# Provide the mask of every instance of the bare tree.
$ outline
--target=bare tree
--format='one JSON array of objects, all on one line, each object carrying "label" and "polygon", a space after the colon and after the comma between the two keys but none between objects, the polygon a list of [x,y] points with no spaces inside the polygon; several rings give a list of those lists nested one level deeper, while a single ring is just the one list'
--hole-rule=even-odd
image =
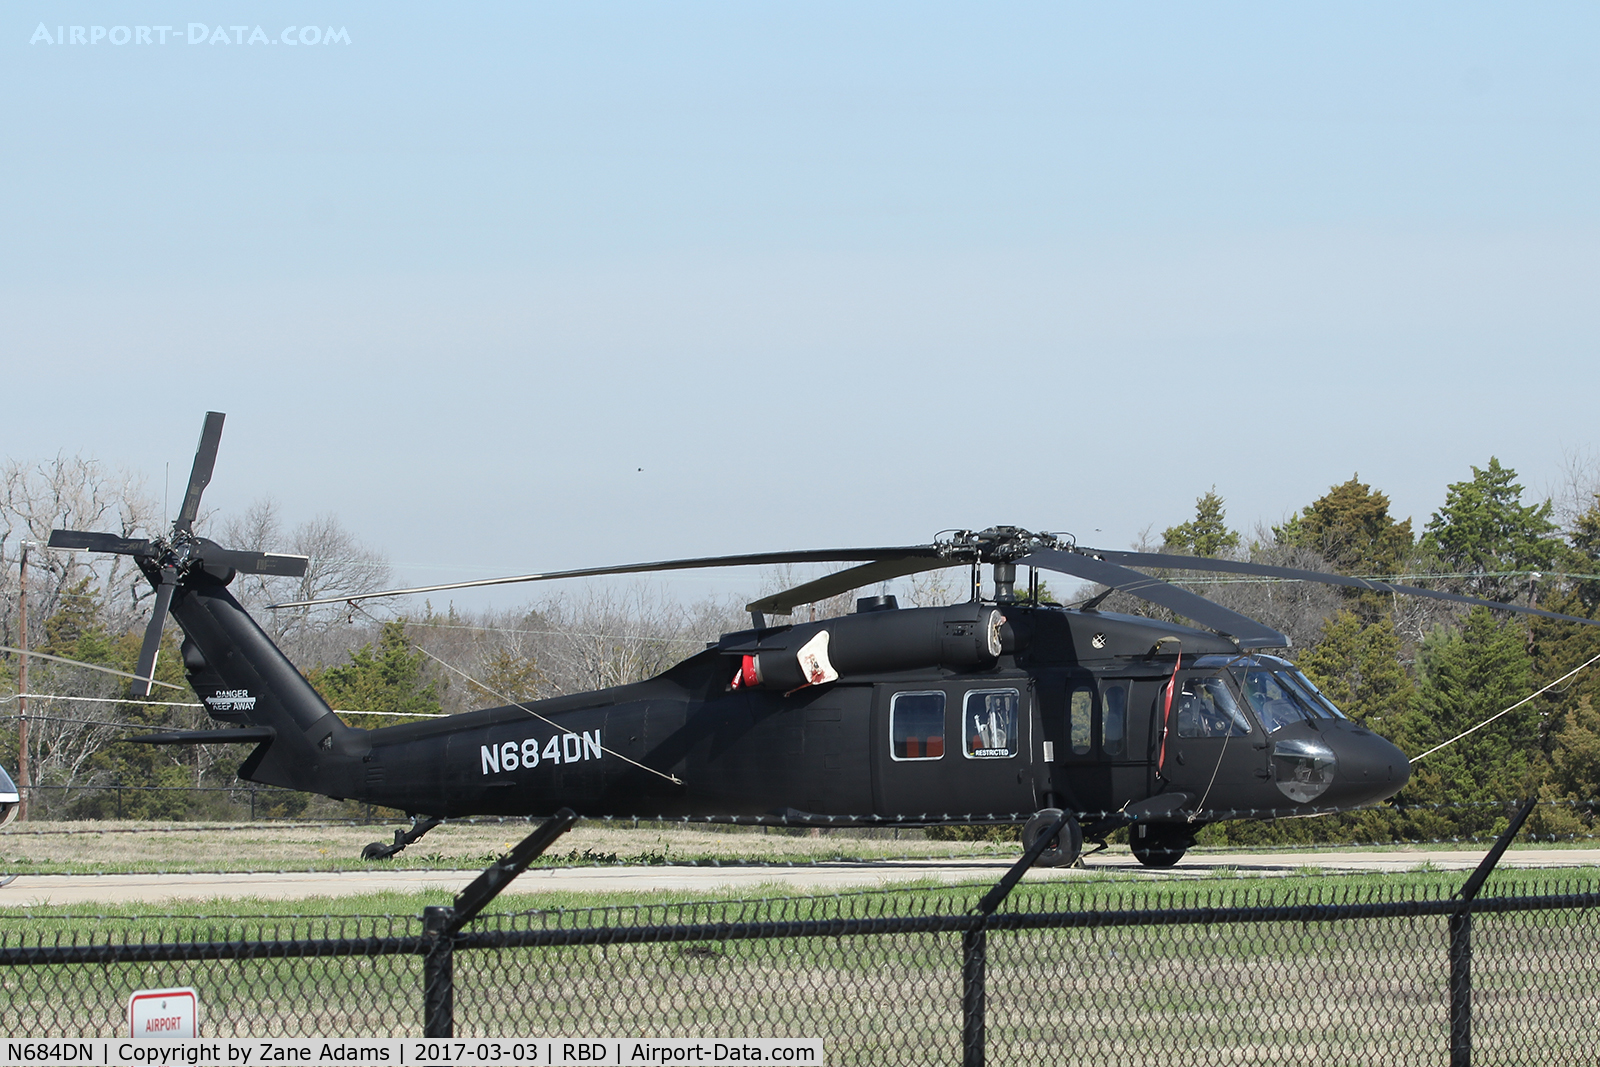
[{"label": "bare tree", "polygon": [[[145,492],[142,479],[126,471],[111,469],[91,458],[58,456],[46,462],[7,461],[0,469],[0,596],[4,596],[3,635],[13,644],[16,610],[18,542],[24,539],[45,545],[53,528],[99,530],[130,538],[158,534],[159,508]],[[41,619],[55,613],[65,592],[87,576],[103,621],[113,633],[136,628],[146,615],[144,602],[151,589],[128,557],[41,549],[30,551],[30,614]]]},{"label": "bare tree", "polygon": [[384,555],[362,543],[330,514],[320,515],[285,532],[276,502],[269,497],[256,500],[243,514],[232,517],[222,524],[221,541],[229,548],[310,556],[309,568],[301,578],[241,574],[233,581],[232,592],[293,661],[301,664],[334,662],[344,657],[355,639],[370,639],[368,625],[354,626],[350,611],[342,605],[272,611],[264,610],[268,603],[324,598],[376,591],[390,584],[391,568]]},{"label": "bare tree", "polygon": [[[1191,589],[1222,605],[1256,620],[1288,636],[1292,642],[1291,653],[1310,647],[1321,639],[1326,621],[1345,604],[1345,598],[1338,588],[1311,581],[1277,580],[1257,581],[1241,580],[1234,576],[1213,574],[1189,583]],[[1266,527],[1258,525],[1253,541],[1244,555],[1251,561],[1260,564],[1331,573],[1334,569],[1322,556],[1310,549],[1277,544]]]},{"label": "bare tree", "polygon": [[115,701],[124,683],[112,677],[95,672],[42,661],[34,664],[30,689],[50,696],[36,697],[30,702],[29,756],[35,784],[88,784],[78,778],[85,764],[107,743],[122,733],[122,729],[101,724],[121,718]]},{"label": "bare tree", "polygon": [[1554,483],[1547,487],[1546,497],[1553,503],[1552,516],[1564,532],[1572,531],[1577,518],[1593,508],[1600,499],[1600,449],[1589,446],[1564,448],[1560,468]]},{"label": "bare tree", "polygon": [[584,586],[511,611],[464,613],[452,608],[440,613],[430,607],[407,627],[415,643],[450,667],[433,667],[429,676],[438,683],[443,708],[452,713],[511,700],[548,697],[626,684],[652,676],[694,654],[723,633],[747,627],[748,621],[733,602],[710,599],[684,606],[647,580],[628,585],[600,584]]},{"label": "bare tree", "polygon": [[907,595],[908,607],[930,607],[943,606],[965,600],[968,594],[965,568],[940,568],[911,576]]},{"label": "bare tree", "polygon": [[540,615],[551,623],[554,632],[548,644],[544,668],[557,694],[617,686],[649,677],[684,659],[727,628],[729,609],[707,602],[686,611],[658,588],[642,582],[627,586],[591,586],[573,595],[553,598],[540,606]]}]

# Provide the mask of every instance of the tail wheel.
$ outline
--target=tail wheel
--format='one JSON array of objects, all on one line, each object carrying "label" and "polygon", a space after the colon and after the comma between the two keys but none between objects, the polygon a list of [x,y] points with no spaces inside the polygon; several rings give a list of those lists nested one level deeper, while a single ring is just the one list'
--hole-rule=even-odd
[{"label": "tail wheel", "polygon": [[[1035,862],[1039,867],[1063,867],[1072,865],[1081,855],[1083,840],[1083,832],[1076,819],[1068,814],[1065,824]],[[1024,852],[1033,847],[1062,817],[1062,809],[1047,808],[1038,812],[1027,821],[1021,835]]]},{"label": "tail wheel", "polygon": [[1130,847],[1137,861],[1144,867],[1160,869],[1174,867],[1194,843],[1193,831],[1187,826],[1157,823],[1153,824],[1136,824],[1131,828]]}]

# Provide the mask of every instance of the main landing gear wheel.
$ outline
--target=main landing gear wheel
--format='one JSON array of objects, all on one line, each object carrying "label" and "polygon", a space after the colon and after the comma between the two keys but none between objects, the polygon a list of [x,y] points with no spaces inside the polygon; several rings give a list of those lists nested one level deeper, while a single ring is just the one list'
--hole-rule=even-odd
[{"label": "main landing gear wheel", "polygon": [[1137,861],[1144,867],[1159,869],[1170,868],[1176,865],[1194,843],[1193,830],[1185,825],[1154,823],[1150,824],[1136,824],[1130,828],[1130,847]]},{"label": "main landing gear wheel", "polygon": [[[1071,866],[1081,855],[1083,840],[1083,832],[1076,819],[1068,815],[1064,826],[1038,858],[1035,865],[1042,867],[1060,867]],[[1046,808],[1038,812],[1027,821],[1022,830],[1022,843],[1025,852],[1038,842],[1041,836],[1049,831],[1062,816],[1062,809]]]},{"label": "main landing gear wheel", "polygon": [[410,830],[396,830],[393,844],[374,842],[367,845],[363,850],[361,858],[365,860],[378,860],[391,858],[419,839],[431,829],[441,824],[442,819],[423,816],[413,816]]}]

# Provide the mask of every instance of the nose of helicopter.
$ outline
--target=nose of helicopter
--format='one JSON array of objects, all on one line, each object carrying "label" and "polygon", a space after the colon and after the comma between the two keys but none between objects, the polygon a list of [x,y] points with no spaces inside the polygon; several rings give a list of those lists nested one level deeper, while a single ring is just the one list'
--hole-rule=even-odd
[{"label": "nose of helicopter", "polygon": [[1391,742],[1353,721],[1324,719],[1280,731],[1273,743],[1272,760],[1277,786],[1293,803],[1342,808],[1355,807],[1380,801],[1396,794],[1410,779],[1409,761]]}]

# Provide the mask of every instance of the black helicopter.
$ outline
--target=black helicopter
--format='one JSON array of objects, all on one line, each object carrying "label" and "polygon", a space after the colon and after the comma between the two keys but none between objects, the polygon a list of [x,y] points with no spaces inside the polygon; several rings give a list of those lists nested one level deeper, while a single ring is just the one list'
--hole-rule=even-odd
[{"label": "black helicopter", "polygon": [[[179,621],[187,679],[221,729],[159,733],[129,740],[160,744],[249,743],[256,747],[237,772],[242,779],[404,810],[413,822],[390,843],[368,845],[367,858],[391,856],[447,817],[544,815],[564,806],[588,816],[689,816],[781,825],[918,825],[978,821],[1022,823],[1030,845],[1070,813],[1040,862],[1070,865],[1083,845],[1125,825],[1135,856],[1148,867],[1176,864],[1203,825],[1223,819],[1318,814],[1370,805],[1396,794],[1410,777],[1407,759],[1393,744],[1344,716],[1292,663],[1260,650],[1288,647],[1289,639],[1258,622],[1128,565],[1317,581],[1568,619],[1536,609],[1337,575],[1230,561],[1080,548],[1067,539],[1008,526],[950,533],[927,545],[723,556],[583,569],[278,605],[288,607],[514,582],[709,567],[795,563],[855,563],[852,567],[751,603],[752,628],[730,634],[652,679],[599,691],[496,707],[370,731],[345,724],[226,589],[237,572],[299,576],[307,557],[226,550],[192,531],[214,465],[224,416],[208,412],[185,498],[169,535],[149,540],[54,530],[50,547],[131,555],[157,591],[137,670],[147,693],[166,613]],[[894,578],[956,565],[971,568],[971,600],[953,606],[900,609],[891,595],[861,598],[853,615],[795,624],[769,622],[768,616]],[[1015,590],[1020,565],[1106,585],[1107,592],[1073,609]],[[1172,610],[1206,629],[1095,610],[1113,589]],[[991,566],[993,599],[981,598],[980,566]]]}]

